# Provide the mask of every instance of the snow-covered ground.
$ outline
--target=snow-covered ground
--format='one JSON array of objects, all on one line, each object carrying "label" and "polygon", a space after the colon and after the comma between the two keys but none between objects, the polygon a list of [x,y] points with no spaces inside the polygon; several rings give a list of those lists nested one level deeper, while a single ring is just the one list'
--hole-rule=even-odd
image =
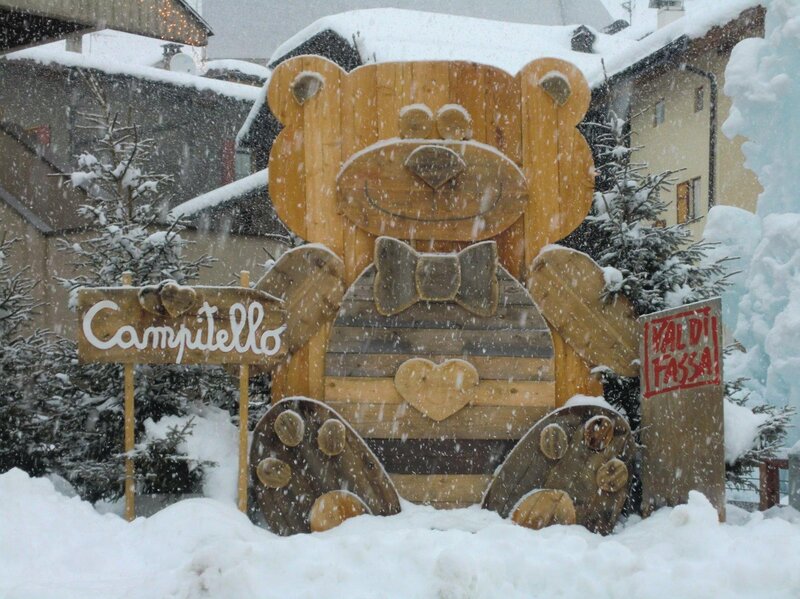
[{"label": "snow-covered ground", "polygon": [[800,597],[800,514],[789,507],[751,515],[729,505],[727,524],[718,524],[716,511],[701,494],[693,494],[688,505],[657,511],[649,520],[631,520],[607,538],[592,534],[580,527],[554,527],[536,532],[515,526],[480,508],[445,511],[405,504],[402,514],[387,518],[362,516],[326,533],[281,538],[255,526],[230,503],[206,499],[183,500],[153,516],[127,523],[116,515],[97,513],[90,504],[58,494],[47,479],[32,479],[17,469],[0,476],[0,595],[3,599],[182,598],[333,598],[529,599],[537,597],[647,598],[792,598]]}]

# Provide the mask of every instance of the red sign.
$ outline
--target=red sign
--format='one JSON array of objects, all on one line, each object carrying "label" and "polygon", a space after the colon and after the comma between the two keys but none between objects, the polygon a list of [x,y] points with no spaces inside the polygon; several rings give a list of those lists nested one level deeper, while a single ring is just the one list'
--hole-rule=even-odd
[{"label": "red sign", "polygon": [[721,384],[720,320],[720,301],[716,299],[662,312],[644,317],[643,392],[646,398],[667,392]]}]

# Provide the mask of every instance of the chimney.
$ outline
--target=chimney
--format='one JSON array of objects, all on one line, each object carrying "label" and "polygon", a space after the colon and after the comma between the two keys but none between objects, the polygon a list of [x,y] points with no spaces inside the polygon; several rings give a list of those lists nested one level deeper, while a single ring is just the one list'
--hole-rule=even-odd
[{"label": "chimney", "polygon": [[591,53],[593,52],[593,45],[596,39],[596,37],[589,28],[583,25],[581,25],[574,30],[571,39],[571,49],[576,52]]}]

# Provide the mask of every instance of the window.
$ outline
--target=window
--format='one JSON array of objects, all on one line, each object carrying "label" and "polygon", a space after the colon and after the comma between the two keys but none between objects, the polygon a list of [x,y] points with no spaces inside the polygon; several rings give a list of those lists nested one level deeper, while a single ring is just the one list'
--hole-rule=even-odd
[{"label": "window", "polygon": [[654,110],[654,126],[657,126],[663,123],[665,118],[665,102],[664,98],[662,98],[656,102]]},{"label": "window", "polygon": [[680,183],[677,187],[677,223],[685,223],[698,217],[698,206],[701,189],[700,182],[700,176]]},{"label": "window", "polygon": [[694,102],[694,112],[701,112],[704,108],[704,88],[705,87],[701,86],[695,89]]},{"label": "window", "polygon": [[235,156],[235,170],[236,180],[252,174],[251,161],[251,156],[249,150],[237,149]]}]

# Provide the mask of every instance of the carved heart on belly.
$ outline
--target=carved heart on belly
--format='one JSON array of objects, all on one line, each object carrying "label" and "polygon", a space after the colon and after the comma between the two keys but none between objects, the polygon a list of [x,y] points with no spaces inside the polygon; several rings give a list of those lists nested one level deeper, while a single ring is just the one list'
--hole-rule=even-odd
[{"label": "carved heart on belly", "polygon": [[429,360],[421,358],[413,358],[400,365],[395,374],[394,382],[396,390],[409,404],[429,418],[437,421],[441,421],[458,412],[470,402],[474,388],[479,385],[479,375],[474,366],[464,360],[456,359],[447,360],[438,365]]}]

